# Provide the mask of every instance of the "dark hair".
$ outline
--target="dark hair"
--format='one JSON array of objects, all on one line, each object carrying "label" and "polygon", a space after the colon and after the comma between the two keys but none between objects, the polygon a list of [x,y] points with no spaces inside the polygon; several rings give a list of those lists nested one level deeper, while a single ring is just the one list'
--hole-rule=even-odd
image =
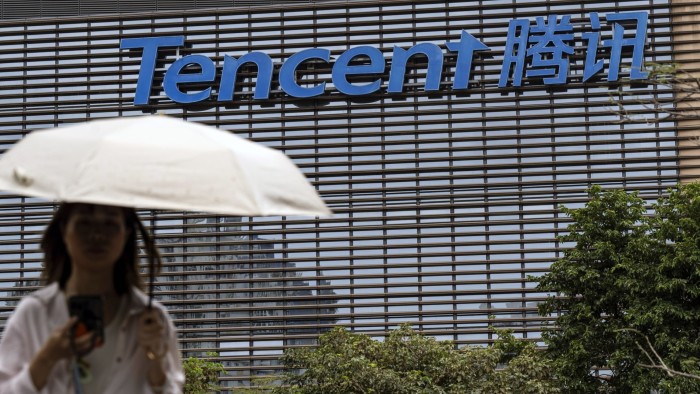
[{"label": "dark hair", "polygon": [[[120,207],[124,217],[126,228],[130,230],[122,253],[114,266],[113,276],[115,292],[120,295],[128,293],[133,286],[143,289],[143,283],[138,271],[138,265],[139,259],[137,241],[137,232],[141,234],[150,268],[158,271],[161,266],[161,259],[155,244],[137,215],[134,209]],[[82,203],[62,203],[54,215],[43,236],[41,246],[44,253],[44,267],[42,278],[47,285],[57,281],[60,288],[64,289],[72,271],[71,259],[63,239],[62,230],[72,213]]]}]

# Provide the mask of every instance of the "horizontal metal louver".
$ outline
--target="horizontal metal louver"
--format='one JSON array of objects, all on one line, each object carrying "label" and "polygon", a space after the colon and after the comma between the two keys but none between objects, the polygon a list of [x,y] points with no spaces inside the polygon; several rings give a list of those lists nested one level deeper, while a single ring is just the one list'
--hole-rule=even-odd
[{"label": "horizontal metal louver", "polygon": [[150,12],[156,12],[156,0],[139,1],[141,0],[117,0],[116,2],[118,5],[120,13],[127,13]]},{"label": "horizontal metal louver", "polygon": [[28,18],[33,16],[36,17],[40,16],[40,2],[35,0],[31,1],[21,0],[3,0],[0,4],[2,7],[2,18],[7,19]]},{"label": "horizontal metal louver", "polygon": [[212,8],[227,7],[231,7],[235,5],[235,0],[195,0],[195,8]]},{"label": "horizontal metal louver", "polygon": [[120,0],[80,0],[80,15],[90,15],[101,14],[118,13],[120,9]]},{"label": "horizontal metal louver", "polygon": [[269,5],[273,4],[273,0],[233,0],[233,6],[244,7],[256,6],[265,5]]},{"label": "horizontal metal louver", "polygon": [[43,0],[41,2],[41,17],[54,17],[69,16],[80,15],[80,2],[72,0],[55,0],[51,1]]},{"label": "horizontal metal louver", "polygon": [[178,10],[184,10],[191,9],[195,8],[195,0],[157,0],[156,5],[157,11]]}]

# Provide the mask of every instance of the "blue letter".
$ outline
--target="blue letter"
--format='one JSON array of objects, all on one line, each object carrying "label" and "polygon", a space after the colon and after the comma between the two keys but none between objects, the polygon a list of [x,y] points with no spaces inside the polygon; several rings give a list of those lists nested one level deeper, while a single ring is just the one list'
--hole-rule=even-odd
[{"label": "blue letter", "polygon": [[591,26],[594,31],[592,32],[584,32],[582,36],[588,43],[586,56],[584,66],[583,77],[582,81],[585,82],[595,75],[597,73],[603,69],[604,65],[603,59],[596,61],[596,57],[597,53],[600,35],[600,20],[597,12],[590,12]]},{"label": "blue letter", "polygon": [[316,58],[329,62],[330,57],[330,53],[329,49],[313,48],[301,51],[289,57],[282,65],[279,74],[279,79],[280,87],[288,94],[293,97],[306,98],[316,96],[323,94],[325,87],[325,82],[311,88],[304,88],[299,85],[296,80],[296,71],[298,66],[306,60]]},{"label": "blue letter", "polygon": [[453,83],[453,89],[467,89],[469,81],[474,51],[490,50],[490,48],[478,40],[469,33],[463,30],[461,34],[461,39],[457,42],[447,42],[446,45],[449,50],[458,52],[455,70],[455,75]]},{"label": "blue letter", "polygon": [[[648,72],[643,71],[644,65],[644,49],[646,38],[646,33],[648,18],[647,12],[629,12],[625,13],[606,14],[607,23],[613,22],[613,36],[612,40],[604,40],[603,46],[610,47],[611,55],[609,66],[608,81],[617,81],[620,67],[623,46],[631,46],[633,49],[630,76],[630,80],[640,79],[644,79],[648,77]],[[633,38],[624,38],[624,28],[619,22],[622,21],[636,21],[636,32]]]},{"label": "blue letter", "polygon": [[510,75],[511,65],[515,62],[515,68],[513,74],[513,86],[517,87],[521,86],[527,48],[530,20],[519,19],[509,21],[508,35],[507,36],[503,62],[500,76],[498,86],[503,87],[507,86],[508,79]]},{"label": "blue letter", "polygon": [[[382,74],[385,69],[385,60],[380,50],[369,46],[360,46],[348,50],[339,56],[332,69],[332,80],[338,91],[348,95],[361,95],[373,93],[380,88],[381,78],[375,80],[375,81],[361,85],[355,85],[347,81],[347,75],[371,74]],[[354,57],[365,56],[369,57],[370,64],[357,65],[351,66],[349,64]]]},{"label": "blue letter", "polygon": [[271,86],[273,67],[273,62],[269,55],[261,52],[253,52],[243,55],[238,59],[228,56],[224,56],[224,62],[219,90],[218,101],[229,101],[233,99],[236,78],[238,70],[243,63],[256,63],[258,71],[255,87],[254,99],[268,99]]},{"label": "blue letter", "polygon": [[134,105],[143,105],[148,104],[154,73],[157,57],[158,49],[162,47],[178,47],[184,45],[184,36],[170,36],[166,37],[153,37],[125,39],[121,39],[120,49],[136,49],[143,48],[142,59],[139,72],[134,100]]},{"label": "blue letter", "polygon": [[573,25],[571,25],[569,15],[563,16],[561,22],[557,21],[558,15],[549,15],[546,21],[543,17],[537,17],[537,22],[536,26],[530,29],[529,43],[536,43],[533,46],[527,49],[526,55],[532,57],[532,69],[526,72],[526,77],[543,77],[544,84],[565,84],[568,78],[569,60],[564,54],[572,55],[575,49],[568,44],[573,40]]},{"label": "blue letter", "polygon": [[403,89],[403,85],[407,60],[416,53],[422,53],[428,57],[428,64],[426,76],[425,91],[431,91],[438,90],[439,88],[443,62],[443,53],[439,46],[431,43],[422,43],[414,46],[407,51],[395,45],[394,50],[389,79],[388,92],[401,92]]},{"label": "blue letter", "polygon": [[[166,95],[176,102],[181,103],[191,103],[207,99],[210,95],[211,87],[195,93],[184,93],[176,86],[181,83],[196,82],[212,82],[215,77],[215,66],[211,59],[202,55],[190,55],[181,58],[174,62],[167,71],[165,75],[163,85]],[[202,72],[194,73],[180,74],[183,68],[191,64],[196,64],[200,66]]]}]

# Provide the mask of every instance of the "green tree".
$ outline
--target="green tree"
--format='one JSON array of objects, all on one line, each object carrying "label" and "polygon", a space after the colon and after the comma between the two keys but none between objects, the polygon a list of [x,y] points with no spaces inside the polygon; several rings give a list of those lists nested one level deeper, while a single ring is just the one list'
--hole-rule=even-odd
[{"label": "green tree", "polygon": [[333,394],[362,393],[384,394],[513,393],[533,393],[546,394],[559,392],[553,380],[550,366],[533,344],[517,340],[508,332],[500,332],[500,338],[494,347],[467,347],[457,350],[452,342],[436,340],[413,331],[409,325],[403,325],[400,329],[390,332],[384,341],[376,341],[366,335],[351,333],[342,328],[337,328],[321,336],[317,348],[297,348],[286,352],[282,360],[286,367],[304,372],[300,374],[290,372],[283,377],[284,386],[275,388],[273,392],[277,394]]},{"label": "green tree", "polygon": [[653,353],[646,344],[651,342],[668,369],[695,375],[699,372],[700,340],[700,184],[690,184],[679,188],[660,200],[647,212],[644,201],[635,193],[628,194],[623,191],[604,192],[597,186],[590,189],[590,201],[581,209],[562,209],[574,219],[567,234],[559,239],[571,246],[541,279],[538,286],[540,290],[558,294],[540,305],[542,315],[557,314],[557,329],[546,332],[544,337],[562,385],[567,392],[582,393],[604,392],[647,393],[654,389],[663,392],[700,392],[700,380],[677,376],[661,369],[649,358]]},{"label": "green tree", "polygon": [[[190,357],[183,361],[183,367],[185,374],[185,379],[184,394],[208,394],[212,392],[219,392],[220,388],[218,385],[219,375],[225,372],[223,365],[218,362],[192,357]],[[217,353],[207,353],[207,357],[216,357]]]}]

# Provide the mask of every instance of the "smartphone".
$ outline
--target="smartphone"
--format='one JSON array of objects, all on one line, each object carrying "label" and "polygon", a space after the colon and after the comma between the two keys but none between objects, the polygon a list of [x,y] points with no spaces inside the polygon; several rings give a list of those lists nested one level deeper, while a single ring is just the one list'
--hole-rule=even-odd
[{"label": "smartphone", "polygon": [[[94,332],[96,336],[96,343],[104,343],[103,308],[102,298],[99,296],[73,296],[68,299],[69,312],[70,316],[77,316],[79,322],[83,323],[87,332]],[[76,331],[75,335],[80,336],[82,333]]]}]

